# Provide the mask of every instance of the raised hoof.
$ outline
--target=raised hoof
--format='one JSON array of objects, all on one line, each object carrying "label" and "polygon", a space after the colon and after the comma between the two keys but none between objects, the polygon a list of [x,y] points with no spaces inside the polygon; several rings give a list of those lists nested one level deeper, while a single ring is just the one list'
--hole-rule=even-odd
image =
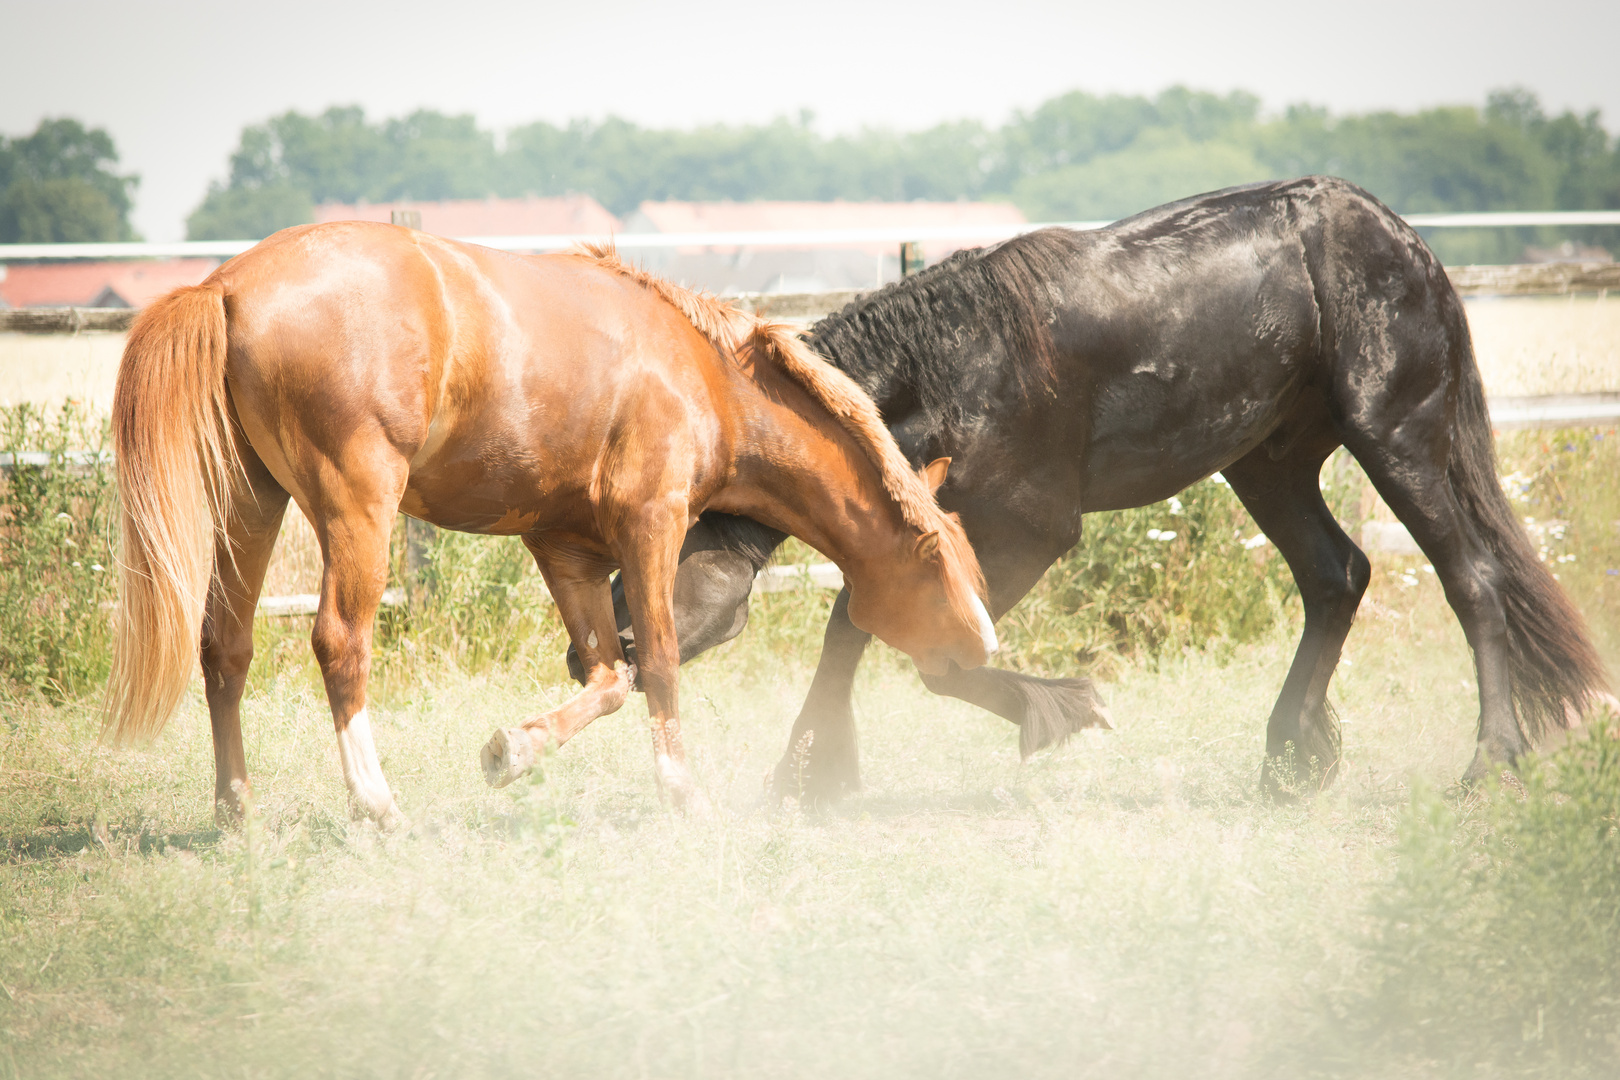
[{"label": "raised hoof", "polygon": [[538,748],[532,735],[525,728],[496,729],[481,753],[481,761],[487,781],[491,787],[498,788],[506,786],[532,770],[538,757]]}]

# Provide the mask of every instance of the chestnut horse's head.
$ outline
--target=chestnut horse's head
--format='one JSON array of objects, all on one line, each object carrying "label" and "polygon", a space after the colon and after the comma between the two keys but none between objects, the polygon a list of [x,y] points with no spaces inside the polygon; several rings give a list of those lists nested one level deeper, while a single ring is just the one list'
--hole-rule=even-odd
[{"label": "chestnut horse's head", "polygon": [[[992,621],[984,603],[985,584],[979,565],[956,516],[935,510],[934,529],[902,531],[897,540],[898,548],[877,561],[881,571],[866,575],[867,580],[852,584],[848,612],[853,624],[908,654],[924,674],[945,674],[952,662],[966,669],[983,665],[998,647]],[[943,482],[950,458],[940,458],[919,471],[925,483],[934,491]]]}]

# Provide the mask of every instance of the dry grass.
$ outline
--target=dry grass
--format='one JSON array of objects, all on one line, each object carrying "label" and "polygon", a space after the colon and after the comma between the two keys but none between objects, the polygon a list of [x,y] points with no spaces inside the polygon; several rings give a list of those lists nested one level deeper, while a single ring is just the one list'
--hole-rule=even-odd
[{"label": "dry grass", "polygon": [[1466,307],[1477,358],[1488,395],[1518,395],[1620,391],[1620,298],[1584,294],[1559,297],[1476,298],[1468,301]]}]

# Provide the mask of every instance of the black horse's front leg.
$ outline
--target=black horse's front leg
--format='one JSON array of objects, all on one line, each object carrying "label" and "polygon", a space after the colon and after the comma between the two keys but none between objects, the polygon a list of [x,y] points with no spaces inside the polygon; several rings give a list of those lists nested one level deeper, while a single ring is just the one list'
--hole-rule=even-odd
[{"label": "black horse's front leg", "polygon": [[852,705],[853,678],[871,636],[855,627],[848,617],[849,588],[842,589],[834,604],[825,633],[824,645],[809,693],[794,724],[786,752],[775,769],[773,784],[778,797],[793,797],[808,803],[828,803],[860,788],[858,744]]},{"label": "black horse's front leg", "polygon": [[[681,664],[738,635],[746,625],[751,592],[756,575],[787,535],[744,518],[719,514],[704,514],[683,541],[674,588],[674,617]],[[622,650],[632,670],[639,670],[630,612],[621,575],[615,575],[611,592]],[[566,654],[569,674],[583,684],[584,672],[575,649],[571,644]]]},{"label": "black horse's front leg", "polygon": [[1064,742],[1070,734],[1091,727],[1112,728],[1110,713],[1089,678],[1046,679],[991,667],[963,670],[954,666],[948,674],[937,676],[923,675],[924,684],[933,693],[965,700],[1019,725],[1021,754],[1025,759],[1040,749]]}]

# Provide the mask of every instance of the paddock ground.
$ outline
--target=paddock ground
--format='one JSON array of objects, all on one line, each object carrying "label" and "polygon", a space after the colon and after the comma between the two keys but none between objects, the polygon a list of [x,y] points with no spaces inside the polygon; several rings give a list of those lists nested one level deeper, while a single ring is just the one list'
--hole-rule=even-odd
[{"label": "paddock ground", "polygon": [[1297,617],[1257,644],[1123,665],[1107,690],[1119,725],[1020,763],[1013,727],[966,705],[929,697],[895,653],[877,649],[857,691],[867,789],[829,813],[774,806],[761,791],[810,676],[808,660],[783,669],[740,639],[685,669],[687,734],[710,813],[673,817],[656,797],[640,697],[563,748],[534,782],[496,793],[483,786],[475,754],[491,729],[566,692],[556,682],[521,674],[443,678],[377,711],[377,742],[413,827],[390,837],[349,821],[326,705],[305,678],[258,686],[248,704],[248,755],[260,802],[251,829],[219,836],[209,818],[212,759],[200,693],[150,751],[97,749],[91,708],[33,709],[0,738],[0,832],[10,845],[0,872],[0,1074],[266,1076],[1293,1076],[1332,1041],[1336,1001],[1355,992],[1370,901],[1392,872],[1391,844],[1413,788],[1448,789],[1469,761],[1476,697],[1465,645],[1434,580],[1412,560],[1383,559],[1334,684],[1346,749],[1344,776],[1325,793],[1298,806],[1270,807],[1255,795],[1264,721],[1291,654]]}]

